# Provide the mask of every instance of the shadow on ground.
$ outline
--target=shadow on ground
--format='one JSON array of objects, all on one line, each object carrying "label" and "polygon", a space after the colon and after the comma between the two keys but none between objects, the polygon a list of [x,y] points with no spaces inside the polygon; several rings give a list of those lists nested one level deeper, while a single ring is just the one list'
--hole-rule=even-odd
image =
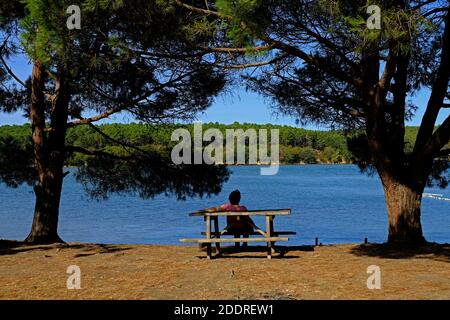
[{"label": "shadow on ground", "polygon": [[257,294],[250,294],[242,296],[235,296],[235,298],[233,299],[240,300],[279,300],[283,301],[290,300],[298,300],[292,295],[285,292],[279,291],[270,291],[265,293]]},{"label": "shadow on ground", "polygon": [[114,245],[96,244],[69,244],[61,243],[63,244],[40,245],[30,245],[30,244],[18,241],[0,240],[0,256],[5,255],[11,255],[31,251],[41,251],[43,252],[55,249],[76,249],[84,251],[86,253],[78,253],[73,257],[82,257],[89,256],[97,254],[114,253],[120,251],[130,250],[130,248],[123,247],[119,247]]},{"label": "shadow on ground", "polygon": [[416,258],[431,259],[441,261],[450,262],[450,244],[428,243],[420,246],[411,246],[387,244],[364,244],[354,247],[351,251],[352,254],[359,256],[363,256],[376,257],[388,259],[403,259]]},{"label": "shadow on ground", "polygon": [[[258,259],[267,259],[267,255],[254,255],[251,253],[267,253],[267,247],[263,246],[251,246],[245,247],[225,246],[221,247],[222,254],[214,257],[216,258],[225,259],[247,259],[251,258]],[[300,251],[305,252],[314,251],[314,246],[276,246],[275,248],[276,252],[272,256],[273,259],[296,259],[300,257],[289,252],[296,252]],[[215,247],[211,248],[214,256],[216,253]],[[197,256],[200,258],[206,258],[206,256]],[[207,250],[204,247],[202,250],[203,251]]]}]

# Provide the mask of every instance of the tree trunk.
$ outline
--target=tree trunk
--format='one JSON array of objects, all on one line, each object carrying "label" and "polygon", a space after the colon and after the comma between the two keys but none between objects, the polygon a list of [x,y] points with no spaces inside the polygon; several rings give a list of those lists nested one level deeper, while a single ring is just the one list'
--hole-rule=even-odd
[{"label": "tree trunk", "polygon": [[38,174],[38,183],[34,188],[36,199],[33,222],[31,231],[25,241],[32,243],[50,243],[63,242],[57,233],[60,201],[64,175],[63,170],[64,166],[65,154],[64,144],[65,140],[67,116],[67,96],[64,91],[64,83],[62,77],[57,81],[55,87],[55,93],[52,99],[51,104],[52,110],[50,116],[50,125],[51,129],[47,135],[46,130],[46,102],[44,94],[45,90],[45,71],[39,61],[35,61],[32,76],[32,91],[30,109],[30,116],[36,169]]},{"label": "tree trunk", "polygon": [[30,234],[28,236],[25,241],[32,243],[54,243],[63,242],[57,233],[60,201],[63,178],[61,167],[61,172],[54,172],[48,171],[43,174],[43,180],[41,181],[34,187],[36,198],[33,223]]},{"label": "tree trunk", "polygon": [[421,204],[423,188],[413,188],[407,185],[391,179],[383,179],[384,190],[388,213],[389,234],[388,239],[388,243],[420,244],[425,242],[423,235],[421,223]]}]

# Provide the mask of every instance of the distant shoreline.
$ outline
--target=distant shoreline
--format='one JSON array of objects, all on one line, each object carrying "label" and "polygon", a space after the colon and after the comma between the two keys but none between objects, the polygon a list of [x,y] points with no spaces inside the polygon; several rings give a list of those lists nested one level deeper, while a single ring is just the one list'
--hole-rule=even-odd
[{"label": "distant shoreline", "polygon": [[[353,163],[308,163],[290,164],[286,164],[282,163],[284,164],[278,164],[278,166],[310,166],[308,165],[315,166],[323,166],[328,165],[332,166],[345,165],[345,166],[350,165],[357,165]],[[258,167],[263,166],[270,166],[270,164],[235,164],[231,165],[225,165],[228,166],[232,167],[247,166],[254,166]]]},{"label": "distant shoreline", "polygon": [[[281,167],[300,166],[344,166],[357,165],[353,163],[301,163],[299,164],[279,164],[277,165]],[[269,164],[236,164],[230,165],[228,164],[224,166],[231,167],[266,167],[271,165]],[[69,165],[70,166],[65,166],[66,169],[77,168],[77,166]]]}]

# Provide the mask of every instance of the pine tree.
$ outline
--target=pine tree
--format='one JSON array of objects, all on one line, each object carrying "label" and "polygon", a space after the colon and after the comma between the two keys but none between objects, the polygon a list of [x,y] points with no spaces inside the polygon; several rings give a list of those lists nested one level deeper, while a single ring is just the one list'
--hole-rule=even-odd
[{"label": "pine tree", "polygon": [[[249,87],[271,99],[281,112],[294,117],[300,122],[315,122],[345,129],[360,129],[365,133],[349,143],[362,168],[372,168],[380,176],[385,192],[389,225],[389,242],[420,243],[424,241],[421,220],[421,205],[423,189],[434,180],[442,187],[448,186],[449,177],[445,175],[449,165],[450,115],[438,127],[437,118],[449,107],[450,51],[450,1],[406,1],[402,0],[376,1],[343,0],[329,1],[301,1],[219,0],[206,2],[174,0],[174,7],[195,14],[200,21],[206,17],[216,20],[215,40],[226,34],[220,45],[212,41],[200,45],[216,45],[212,50],[218,55],[234,55],[234,62],[223,66],[228,69],[251,70],[243,74]],[[431,93],[413,150],[405,147],[405,121],[410,119],[417,107],[414,103],[414,96],[420,89],[429,89]],[[381,20],[380,29],[376,20]]]},{"label": "pine tree", "polygon": [[[135,0],[82,0],[75,2],[81,10],[81,29],[68,28],[67,21],[71,13],[66,10],[74,1],[49,0],[1,1],[0,29],[2,41],[0,79],[2,85],[0,90],[1,110],[9,112],[22,110],[30,120],[31,128],[30,144],[24,148],[15,148],[21,153],[11,154],[12,146],[5,147],[6,143],[13,144],[13,141],[3,141],[0,149],[2,162],[1,180],[12,186],[25,182],[33,183],[36,197],[33,225],[26,241],[36,243],[62,242],[58,234],[58,219],[63,180],[68,173],[64,168],[67,158],[76,153],[87,155],[88,159],[77,171],[76,176],[92,196],[104,198],[113,192],[137,192],[145,199],[161,193],[174,193],[180,198],[219,192],[222,184],[228,178],[228,170],[219,166],[174,166],[168,158],[109,136],[94,125],[99,121],[122,113],[138,121],[149,123],[190,119],[208,106],[225,85],[225,76],[203,57],[203,51],[190,45],[182,30],[189,21],[189,14],[172,12],[163,1]],[[121,149],[115,152],[66,144],[67,130],[76,126],[89,126]],[[23,82],[7,64],[9,58],[25,54],[33,65],[31,77]],[[14,159],[19,155],[25,159],[19,162]]]}]

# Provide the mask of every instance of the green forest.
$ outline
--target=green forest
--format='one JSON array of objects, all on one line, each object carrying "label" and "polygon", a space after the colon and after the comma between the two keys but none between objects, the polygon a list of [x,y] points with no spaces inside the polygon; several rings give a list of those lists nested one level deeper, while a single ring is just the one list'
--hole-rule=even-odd
[{"label": "green forest", "polygon": [[[339,130],[329,131],[318,131],[286,126],[267,124],[262,125],[236,122],[229,125],[214,123],[203,123],[203,132],[211,128],[219,129],[225,137],[225,130],[230,129],[254,130],[267,129],[270,138],[270,129],[279,129],[280,153],[280,163],[285,164],[345,164],[354,163],[355,160],[347,146],[347,137],[353,135]],[[133,123],[129,124],[115,124],[104,124],[97,127],[100,132],[89,126],[80,126],[69,129],[66,139],[67,144],[94,150],[103,150],[111,153],[120,154],[124,153],[127,145],[134,146],[163,155],[170,155],[171,150],[179,141],[171,141],[171,135],[174,130],[180,128],[185,128],[193,133],[193,124],[153,124],[155,125]],[[31,130],[29,125],[5,125],[0,127],[0,141],[5,145],[19,142],[24,151],[31,150]],[[419,127],[407,127],[405,151],[411,151]],[[74,154],[67,159],[66,164],[70,166],[77,166],[83,163],[87,156],[80,154]]]}]

